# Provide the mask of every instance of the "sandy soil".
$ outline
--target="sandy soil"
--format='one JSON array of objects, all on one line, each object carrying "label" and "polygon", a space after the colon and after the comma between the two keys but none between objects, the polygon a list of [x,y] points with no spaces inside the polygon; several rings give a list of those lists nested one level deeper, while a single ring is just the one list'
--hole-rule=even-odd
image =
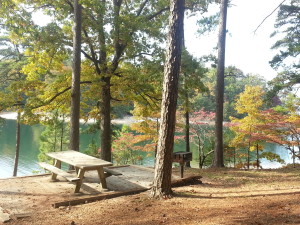
[{"label": "sandy soil", "polygon": [[[119,197],[81,205],[56,208],[51,207],[49,203],[54,201],[57,196],[48,192],[46,199],[42,198],[37,195],[29,195],[24,197],[29,198],[30,207],[34,207],[34,211],[28,217],[21,219],[8,221],[7,224],[16,224],[20,225],[25,224],[74,224],[116,224],[121,225],[134,224],[138,225],[175,224],[201,224],[205,225],[214,224],[224,224],[228,225],[237,224],[249,225],[276,224],[300,224],[300,183],[299,168],[295,168],[272,170],[247,171],[234,169],[222,169],[218,170],[210,169],[205,170],[189,169],[185,171],[185,175],[201,175],[203,183],[195,185],[173,188],[175,194],[173,198],[166,200],[153,200],[148,198],[148,193],[146,192],[134,195]],[[13,190],[10,194],[10,201],[18,200],[12,194],[18,190]],[[0,207],[5,208],[5,204],[1,200]],[[179,173],[175,169],[174,173]],[[17,189],[18,183],[15,184]]]}]

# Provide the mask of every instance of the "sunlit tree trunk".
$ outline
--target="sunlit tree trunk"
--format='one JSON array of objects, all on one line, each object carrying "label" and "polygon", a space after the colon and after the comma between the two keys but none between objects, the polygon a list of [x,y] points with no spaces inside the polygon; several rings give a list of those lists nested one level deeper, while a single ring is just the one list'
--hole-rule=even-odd
[{"label": "sunlit tree trunk", "polygon": [[78,0],[74,0],[74,13],[73,48],[73,65],[72,78],[71,101],[71,107],[70,130],[70,149],[74,150],[79,151],[79,130],[80,126],[79,122],[80,116],[80,81],[81,59],[81,27],[82,21],[81,17],[82,11],[81,5],[78,2]]},{"label": "sunlit tree trunk", "polygon": [[162,97],[160,126],[158,144],[158,149],[156,158],[155,171],[153,185],[151,192],[151,198],[165,198],[172,195],[171,185],[172,163],[172,157],[174,142],[175,121],[178,92],[178,81],[180,69],[182,40],[183,30],[184,10],[185,0],[171,0],[170,3],[169,31],[168,36],[168,41],[164,71],[163,95]]},{"label": "sunlit tree trunk", "polygon": [[21,113],[18,111],[17,119],[16,124],[17,122],[16,127],[16,149],[15,154],[14,165],[13,176],[17,176],[18,164],[19,160],[20,146],[20,137],[21,139],[20,134],[21,129],[20,126],[20,121]]},{"label": "sunlit tree trunk", "polygon": [[218,49],[218,60],[217,73],[216,96],[216,105],[215,136],[215,149],[214,160],[213,167],[224,167],[223,144],[223,116],[224,94],[224,80],[225,60],[225,56],[226,34],[226,26],[227,12],[228,0],[221,0],[220,15],[219,32]]}]

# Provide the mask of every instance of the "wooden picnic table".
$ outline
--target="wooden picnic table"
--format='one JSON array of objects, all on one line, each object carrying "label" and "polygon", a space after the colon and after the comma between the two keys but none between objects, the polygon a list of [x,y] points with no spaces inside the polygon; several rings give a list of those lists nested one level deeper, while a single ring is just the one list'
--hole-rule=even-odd
[{"label": "wooden picnic table", "polygon": [[[75,193],[79,192],[80,188],[82,184],[85,172],[91,170],[97,170],[99,178],[103,189],[107,189],[106,178],[103,167],[112,166],[112,163],[98,158],[87,155],[77,151],[71,150],[67,150],[69,151],[53,152],[47,153],[48,156],[54,159],[54,168],[45,163],[39,165],[52,172],[51,180],[56,180],[57,175],[61,175],[66,178],[70,181],[76,181]],[[77,173],[77,177],[71,177],[71,174],[65,172],[61,170],[61,164],[62,162],[66,163],[72,166],[74,166]]]}]

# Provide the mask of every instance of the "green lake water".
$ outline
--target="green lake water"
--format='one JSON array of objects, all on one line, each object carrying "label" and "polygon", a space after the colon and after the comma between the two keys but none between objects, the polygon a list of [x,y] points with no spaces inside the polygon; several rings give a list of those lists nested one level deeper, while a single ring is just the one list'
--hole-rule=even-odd
[{"label": "green lake water", "polygon": [[[21,125],[21,136],[20,151],[18,171],[17,175],[19,176],[32,174],[39,171],[42,171],[38,164],[38,160],[40,137],[41,133],[44,129],[42,125],[35,125],[31,126],[27,125]],[[16,138],[16,121],[7,119],[3,126],[0,130],[0,178],[11,177],[13,169],[14,163],[15,154]],[[86,149],[93,139],[98,140],[98,134],[81,134],[80,139],[80,149]],[[85,128],[86,126],[82,124],[81,128]]]}]

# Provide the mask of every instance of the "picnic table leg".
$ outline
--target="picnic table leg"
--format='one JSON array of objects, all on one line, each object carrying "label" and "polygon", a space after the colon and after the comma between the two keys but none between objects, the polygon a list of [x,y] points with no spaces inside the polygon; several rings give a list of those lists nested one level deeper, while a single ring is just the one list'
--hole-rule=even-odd
[{"label": "picnic table leg", "polygon": [[79,168],[78,174],[78,178],[79,178],[81,179],[77,181],[75,189],[75,193],[78,193],[82,184],[85,171],[86,170],[80,169]]},{"label": "picnic table leg", "polygon": [[[54,166],[58,168],[61,168],[61,161],[57,160],[56,158],[55,161]],[[55,181],[56,179],[57,181],[57,174],[53,173],[52,172],[51,180]]]},{"label": "picnic table leg", "polygon": [[102,187],[102,189],[107,189],[107,185],[105,176],[104,172],[103,167],[101,167],[97,169],[98,174]]}]

